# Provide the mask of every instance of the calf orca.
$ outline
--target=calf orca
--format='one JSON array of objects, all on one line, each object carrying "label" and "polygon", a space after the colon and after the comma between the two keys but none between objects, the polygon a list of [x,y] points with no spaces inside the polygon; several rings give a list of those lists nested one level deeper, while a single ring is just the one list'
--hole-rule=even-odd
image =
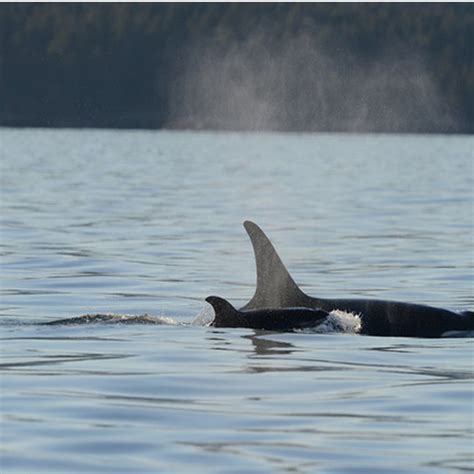
[{"label": "calf orca", "polygon": [[214,296],[209,296],[205,300],[212,305],[215,313],[215,317],[211,325],[215,327],[238,327],[269,330],[277,330],[288,331],[297,329],[312,328],[323,322],[329,313],[319,309],[301,307],[293,308],[267,308],[251,310],[238,310],[232,306],[229,302],[222,298]]},{"label": "calf orca", "polygon": [[[361,318],[360,333],[377,336],[391,336],[436,338],[445,335],[454,335],[460,331],[474,331],[474,312],[468,311],[458,313],[425,305],[373,299],[327,299],[311,297],[303,292],[291,277],[271,243],[262,230],[254,222],[246,221],[244,226],[252,242],[256,261],[257,284],[255,293],[251,300],[237,312],[233,313],[227,310],[227,318],[216,318],[215,325],[233,327],[239,326],[275,330],[285,330],[285,324],[281,321],[287,319],[286,328],[290,328],[294,325],[289,321],[297,308],[310,308],[328,313],[335,310],[356,314]],[[249,327],[252,313],[256,316],[256,323]],[[272,313],[276,316],[275,325],[271,324]],[[286,308],[293,308],[288,312],[275,312]]]}]

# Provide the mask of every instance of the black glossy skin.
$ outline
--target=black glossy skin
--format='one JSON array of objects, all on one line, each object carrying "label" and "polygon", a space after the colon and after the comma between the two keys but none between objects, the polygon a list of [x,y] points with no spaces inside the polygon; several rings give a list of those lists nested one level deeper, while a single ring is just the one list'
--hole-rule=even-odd
[{"label": "black glossy skin", "polygon": [[445,333],[451,331],[474,331],[474,313],[470,311],[458,313],[443,309],[423,305],[391,301],[368,299],[332,299],[314,298],[307,295],[298,287],[289,274],[270,241],[259,227],[250,221],[246,221],[244,225],[251,239],[255,254],[257,271],[257,286],[254,297],[240,310],[253,310],[264,308],[307,307],[327,311],[340,310],[357,314],[361,317],[362,326],[361,333],[370,335],[385,336],[428,337],[432,338],[440,337]]},{"label": "black glossy skin", "polygon": [[236,327],[257,329],[275,331],[289,331],[317,326],[320,323],[328,316],[327,312],[322,310],[300,307],[279,309],[273,308],[243,311],[236,310],[227,300],[214,296],[210,296],[205,300],[213,306],[215,313],[215,319],[210,325],[214,327]]},{"label": "black glossy skin", "polygon": [[361,316],[361,334],[383,336],[418,337],[437,338],[449,331],[459,331],[474,330],[474,317],[468,313],[459,314],[445,309],[416,304],[382,300],[364,299],[322,299],[307,297],[299,301],[309,307],[320,308],[329,312],[336,309],[357,314]]}]

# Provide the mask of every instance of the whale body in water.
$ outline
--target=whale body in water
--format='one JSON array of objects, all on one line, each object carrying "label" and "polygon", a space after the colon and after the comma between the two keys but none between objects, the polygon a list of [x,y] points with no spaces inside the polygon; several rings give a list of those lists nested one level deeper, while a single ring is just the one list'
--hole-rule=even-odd
[{"label": "whale body in water", "polygon": [[[360,334],[384,336],[418,337],[433,338],[454,335],[464,332],[474,331],[474,311],[457,312],[425,305],[373,299],[353,298],[329,299],[309,296],[302,291],[294,281],[265,233],[254,222],[246,221],[244,225],[252,243],[256,261],[257,283],[255,293],[251,300],[239,310],[231,311],[232,305],[213,304],[216,314],[215,321],[211,324],[221,327],[248,327],[273,330],[291,330],[298,326],[298,322],[292,321],[292,317],[305,319],[296,311],[299,307],[309,319],[310,314],[303,311],[318,310],[321,317],[337,310],[358,315],[361,320]],[[253,314],[256,321],[249,322]],[[316,317],[315,322],[319,321]]]}]

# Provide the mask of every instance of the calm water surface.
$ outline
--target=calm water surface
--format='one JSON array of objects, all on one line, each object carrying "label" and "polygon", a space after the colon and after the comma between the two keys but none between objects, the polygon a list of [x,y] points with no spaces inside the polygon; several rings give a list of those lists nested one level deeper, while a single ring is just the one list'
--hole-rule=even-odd
[{"label": "calm water surface", "polygon": [[35,323],[89,313],[105,312],[162,315],[187,324],[210,311],[202,299],[213,293],[227,298],[238,306],[252,297],[255,279],[253,253],[241,221],[252,219],[268,233],[296,281],[312,296],[366,296],[432,304],[455,310],[474,309],[473,268],[474,138],[457,136],[329,135],[20,130],[0,129],[1,226],[0,375],[0,469],[2,473],[62,472],[113,473],[198,472],[235,473],[265,472],[338,473],[460,472],[474,469],[473,339],[430,340],[368,337],[345,334],[280,334],[179,324],[156,326],[99,324],[45,327]]}]

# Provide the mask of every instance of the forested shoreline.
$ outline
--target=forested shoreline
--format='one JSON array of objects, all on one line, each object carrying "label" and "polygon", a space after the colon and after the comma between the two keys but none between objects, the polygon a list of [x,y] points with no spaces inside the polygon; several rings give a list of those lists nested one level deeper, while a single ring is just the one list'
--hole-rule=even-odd
[{"label": "forested shoreline", "polygon": [[121,3],[13,4],[0,4],[0,126],[35,127],[78,127],[255,130],[474,133],[474,70],[473,66],[474,8],[470,3],[449,4],[267,3],[262,4],[214,3]]}]

